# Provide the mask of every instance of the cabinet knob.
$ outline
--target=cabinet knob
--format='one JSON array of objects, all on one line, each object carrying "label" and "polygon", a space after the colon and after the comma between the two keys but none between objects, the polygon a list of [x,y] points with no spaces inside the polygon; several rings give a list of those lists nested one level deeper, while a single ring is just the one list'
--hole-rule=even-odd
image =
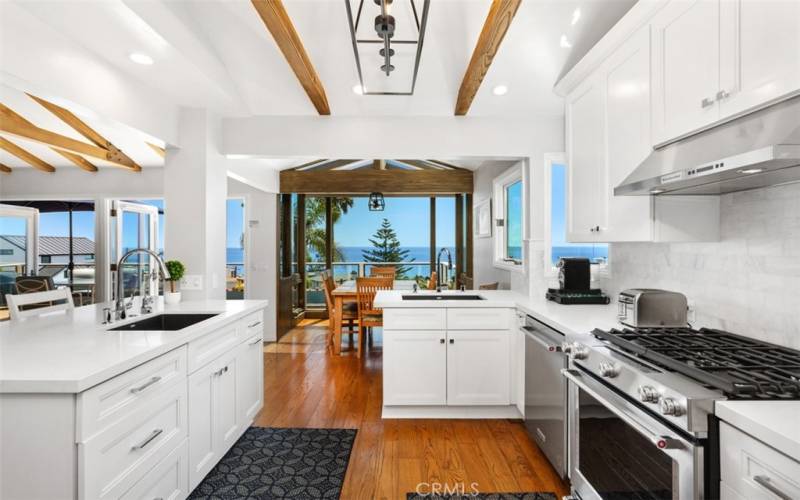
[{"label": "cabinet knob", "polygon": [[730,93],[724,89],[717,91],[716,98],[716,100],[718,101],[729,98],[730,97]]},{"label": "cabinet knob", "polygon": [[704,109],[714,104],[715,100],[710,98],[703,98],[701,102],[701,107]]},{"label": "cabinet knob", "polygon": [[454,344],[454,339],[449,339],[449,343],[451,344]]},{"label": "cabinet knob", "polygon": [[443,339],[440,339],[440,344],[444,344],[445,343],[445,339],[441,338]]}]

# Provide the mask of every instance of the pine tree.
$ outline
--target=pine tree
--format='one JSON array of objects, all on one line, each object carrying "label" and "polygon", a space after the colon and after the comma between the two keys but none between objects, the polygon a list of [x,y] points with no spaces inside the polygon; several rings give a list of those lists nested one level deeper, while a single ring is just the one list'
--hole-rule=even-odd
[{"label": "pine tree", "polygon": [[[399,240],[388,219],[384,218],[380,227],[369,241],[372,244],[373,248],[369,250],[362,250],[362,257],[366,262],[375,263],[403,262],[408,259],[409,250],[401,248]],[[402,266],[397,266],[396,272],[396,276],[399,280],[405,278],[409,268]],[[413,258],[407,261],[413,261]]]}]

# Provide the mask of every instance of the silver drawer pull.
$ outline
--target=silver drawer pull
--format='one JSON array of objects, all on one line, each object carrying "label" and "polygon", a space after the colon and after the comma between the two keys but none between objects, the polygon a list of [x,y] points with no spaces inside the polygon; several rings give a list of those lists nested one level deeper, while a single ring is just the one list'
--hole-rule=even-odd
[{"label": "silver drawer pull", "polygon": [[131,450],[134,451],[140,450],[144,448],[149,444],[156,438],[163,433],[163,429],[156,429],[143,441],[139,444],[132,447]]},{"label": "silver drawer pull", "polygon": [[703,98],[701,102],[701,106],[703,109],[713,105],[715,102],[715,100],[713,99],[707,98]]},{"label": "silver drawer pull", "polygon": [[780,490],[772,481],[768,476],[761,475],[757,475],[753,477],[754,481],[775,495],[783,500],[792,500],[792,497],[788,494]]},{"label": "silver drawer pull", "polygon": [[254,341],[248,344],[251,346],[255,345],[262,342],[262,339],[259,338]]},{"label": "silver drawer pull", "polygon": [[136,394],[146,389],[152,385],[160,381],[163,378],[160,376],[154,376],[156,377],[152,377],[149,381],[138,387],[131,388],[130,392],[134,394]]},{"label": "silver drawer pull", "polygon": [[253,328],[261,324],[262,322],[260,321],[258,321],[248,325],[248,328]]}]

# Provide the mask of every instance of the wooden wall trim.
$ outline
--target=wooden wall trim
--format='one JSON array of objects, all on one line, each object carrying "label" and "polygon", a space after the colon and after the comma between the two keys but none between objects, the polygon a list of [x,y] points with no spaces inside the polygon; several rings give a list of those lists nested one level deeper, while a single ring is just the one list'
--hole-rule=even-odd
[{"label": "wooden wall trim", "polygon": [[473,172],[460,170],[452,171],[427,170],[421,171],[359,169],[346,171],[303,171],[285,170],[280,172],[280,193],[327,194],[368,194],[372,192],[381,192],[385,194],[419,194],[423,195],[473,193]]}]

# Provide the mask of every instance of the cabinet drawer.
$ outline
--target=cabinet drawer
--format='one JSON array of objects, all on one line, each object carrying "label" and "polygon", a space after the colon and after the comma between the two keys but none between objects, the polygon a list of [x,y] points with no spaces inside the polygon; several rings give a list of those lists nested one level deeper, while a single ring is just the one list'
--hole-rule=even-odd
[{"label": "cabinet drawer", "polygon": [[215,359],[237,345],[242,338],[237,335],[239,322],[222,327],[189,343],[188,346],[188,372],[191,373]]},{"label": "cabinet drawer", "polygon": [[721,469],[721,480],[730,488],[743,498],[754,499],[771,499],[783,497],[788,498],[800,498],[800,463],[722,421],[720,425]]},{"label": "cabinet drawer", "polygon": [[264,325],[263,322],[263,311],[259,311],[259,312],[251,314],[241,319],[239,323],[240,330],[239,335],[241,340],[248,339],[255,335],[263,336]]},{"label": "cabinet drawer", "polygon": [[84,443],[80,443],[78,449],[79,497],[95,499],[117,498],[139,481],[158,463],[179,445],[187,437],[187,384],[175,384],[150,400],[135,412]]},{"label": "cabinet drawer", "polygon": [[134,486],[121,496],[121,500],[158,499],[165,500],[185,499],[189,494],[188,487],[188,443],[185,438],[178,446],[156,465],[138,482]]},{"label": "cabinet drawer", "polygon": [[185,380],[187,371],[187,350],[185,346],[181,347],[156,358],[87,390],[79,394],[77,403],[78,411],[76,438],[78,442],[86,441],[99,432],[135,411],[154,396],[180,380]]},{"label": "cabinet drawer", "polygon": [[450,330],[506,330],[510,328],[511,313],[509,309],[497,308],[454,308],[452,309],[447,309],[447,328]]},{"label": "cabinet drawer", "polygon": [[442,308],[394,308],[383,310],[384,318],[384,329],[399,330],[442,330],[446,329],[446,310]]}]

